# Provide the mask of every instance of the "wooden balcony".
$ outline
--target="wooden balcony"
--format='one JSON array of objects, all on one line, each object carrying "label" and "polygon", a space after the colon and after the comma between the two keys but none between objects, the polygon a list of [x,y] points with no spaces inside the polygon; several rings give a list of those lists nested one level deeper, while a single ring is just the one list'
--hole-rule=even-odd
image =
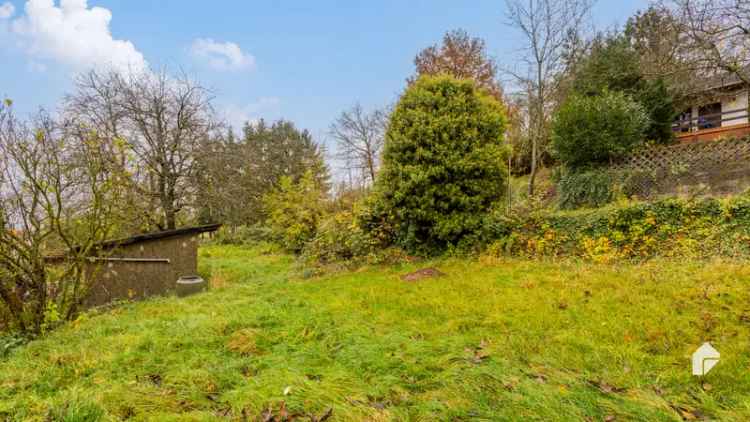
[{"label": "wooden balcony", "polygon": [[725,126],[714,128],[700,129],[690,132],[676,133],[676,138],[679,142],[708,141],[724,138],[738,138],[748,136],[750,135],[750,123],[744,123],[742,124],[738,124]]},{"label": "wooden balcony", "polygon": [[704,115],[694,118],[680,120],[675,122],[673,129],[676,139],[680,142],[707,141],[715,140],[725,138],[736,138],[750,136],[750,123],[748,123],[748,113],[747,109],[739,109],[726,111],[719,113]]}]

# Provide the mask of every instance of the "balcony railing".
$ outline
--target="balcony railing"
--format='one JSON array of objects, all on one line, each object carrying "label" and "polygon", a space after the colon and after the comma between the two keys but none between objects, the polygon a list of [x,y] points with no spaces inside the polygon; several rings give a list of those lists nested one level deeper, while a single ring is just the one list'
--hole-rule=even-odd
[{"label": "balcony railing", "polygon": [[672,130],[677,133],[689,133],[696,132],[701,130],[719,128],[723,126],[730,126],[736,124],[740,124],[747,123],[748,115],[748,108],[740,109],[724,111],[719,113],[706,114],[685,119],[676,120],[672,126]]}]

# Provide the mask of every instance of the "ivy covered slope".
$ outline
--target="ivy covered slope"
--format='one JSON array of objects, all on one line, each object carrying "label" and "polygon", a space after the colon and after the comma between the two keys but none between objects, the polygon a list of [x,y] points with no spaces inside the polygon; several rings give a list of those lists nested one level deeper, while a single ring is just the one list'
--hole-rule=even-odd
[{"label": "ivy covered slope", "polygon": [[708,198],[691,200],[670,198],[650,203],[625,203],[602,208],[568,212],[555,212],[525,213],[509,216],[500,213],[487,219],[484,234],[491,254],[521,256],[575,256],[603,262],[625,259],[642,260],[657,257],[682,257],[707,259],[715,257],[734,258],[747,258],[750,254],[750,193],[723,199]]},{"label": "ivy covered slope", "polygon": [[[97,315],[88,315],[18,349],[0,361],[0,421],[76,421],[119,420],[190,421],[257,420],[267,416],[302,415],[298,420],[317,420],[330,413],[329,421],[475,420],[740,420],[750,420],[750,362],[747,296],[750,268],[745,262],[654,259],[638,265],[484,257],[470,260],[451,259],[375,268],[302,280],[292,274],[292,258],[258,248],[214,246],[201,249],[203,271],[215,287],[209,292],[184,299],[168,298],[121,306]],[[706,340],[721,352],[721,362],[701,381],[690,375],[690,353]],[[447,275],[406,283],[399,276],[430,265]]]}]

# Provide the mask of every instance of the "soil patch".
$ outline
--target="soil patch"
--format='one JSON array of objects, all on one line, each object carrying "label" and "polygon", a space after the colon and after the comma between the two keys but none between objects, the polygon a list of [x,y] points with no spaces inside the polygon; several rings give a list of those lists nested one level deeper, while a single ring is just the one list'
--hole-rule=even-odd
[{"label": "soil patch", "polygon": [[401,280],[408,282],[415,282],[423,279],[430,278],[440,277],[446,274],[435,268],[431,267],[430,268],[426,268],[407,274],[401,276]]}]

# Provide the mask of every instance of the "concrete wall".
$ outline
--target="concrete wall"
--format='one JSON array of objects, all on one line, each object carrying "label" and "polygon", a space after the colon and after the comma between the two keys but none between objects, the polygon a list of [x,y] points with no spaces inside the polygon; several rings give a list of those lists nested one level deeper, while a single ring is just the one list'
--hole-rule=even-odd
[{"label": "concrete wall", "polygon": [[[740,110],[723,116],[722,127],[748,123],[747,113],[748,105],[748,91],[739,91],[735,94],[722,98],[722,111]],[[746,116],[741,118],[731,120],[727,120],[738,116]]]},{"label": "concrete wall", "polygon": [[104,258],[131,258],[168,259],[170,263],[162,262],[147,262],[97,261],[89,265],[88,270],[95,278],[85,302],[87,306],[98,306],[117,300],[137,300],[156,295],[162,295],[173,292],[178,277],[197,274],[197,256],[198,234],[188,234],[145,241],[117,248]]}]

